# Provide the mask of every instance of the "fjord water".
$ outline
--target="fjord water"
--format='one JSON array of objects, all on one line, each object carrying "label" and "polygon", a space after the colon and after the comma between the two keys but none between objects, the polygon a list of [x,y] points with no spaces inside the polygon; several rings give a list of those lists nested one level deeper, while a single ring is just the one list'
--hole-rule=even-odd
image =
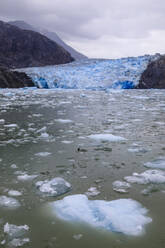
[{"label": "fjord water", "polygon": [[[20,206],[14,207],[10,206],[6,207],[0,206],[0,247],[13,247],[9,235],[4,232],[6,223],[13,224],[19,226],[27,225],[29,229],[24,226],[26,233],[16,238],[29,238],[21,247],[42,248],[90,247],[137,248],[161,248],[165,247],[164,227],[165,223],[164,213],[165,195],[164,174],[163,165],[165,161],[165,107],[164,90],[119,90],[106,92],[100,91],[66,90],[27,90],[0,90],[0,97],[0,195],[14,198],[18,200]],[[153,221],[143,226],[143,232],[139,235],[133,235],[97,228],[84,223],[66,221],[57,217],[48,205],[69,196],[78,194],[87,194],[89,200],[100,200],[111,201],[119,199],[133,199],[139,203],[147,210],[146,217]],[[71,184],[71,189],[64,194],[59,196],[44,195],[36,186],[37,181],[51,180],[56,177],[62,178]],[[129,178],[130,187],[126,188],[126,193],[122,193],[120,188],[116,190],[113,183],[117,180],[126,182],[131,175],[136,172],[133,177]],[[145,177],[141,178],[142,183],[132,183],[140,174],[154,168],[151,174],[156,176],[153,181]],[[129,214],[134,219],[134,211]],[[8,201],[5,205],[11,205]],[[122,211],[124,206],[120,205]]]}]

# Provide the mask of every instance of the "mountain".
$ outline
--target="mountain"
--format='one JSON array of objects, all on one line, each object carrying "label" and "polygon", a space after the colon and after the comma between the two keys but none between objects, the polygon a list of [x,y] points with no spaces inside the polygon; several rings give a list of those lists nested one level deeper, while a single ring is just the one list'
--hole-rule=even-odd
[{"label": "mountain", "polygon": [[11,71],[6,68],[2,67],[0,67],[0,88],[15,88],[30,87],[34,86],[34,84],[30,78],[24,73],[23,72]]},{"label": "mountain", "polygon": [[56,43],[41,34],[34,31],[24,30],[17,27],[4,22],[0,21],[0,65],[5,66],[11,68],[16,68],[29,67],[40,66],[60,64],[68,63],[74,61],[70,54],[63,48]]},{"label": "mountain", "polygon": [[156,60],[148,64],[147,68],[144,71],[141,76],[139,83],[137,87],[139,89],[148,89],[152,88],[161,89],[165,89],[165,55],[162,55]]},{"label": "mountain", "polygon": [[55,42],[61,46],[67,51],[68,51],[75,60],[79,60],[86,59],[88,58],[84,55],[78,52],[70,46],[65,43],[55,32],[51,32],[45,29],[37,28],[30,25],[23,21],[10,21],[9,24],[14,25],[22,29],[28,30],[32,30],[40,33],[44,35],[48,38]]}]

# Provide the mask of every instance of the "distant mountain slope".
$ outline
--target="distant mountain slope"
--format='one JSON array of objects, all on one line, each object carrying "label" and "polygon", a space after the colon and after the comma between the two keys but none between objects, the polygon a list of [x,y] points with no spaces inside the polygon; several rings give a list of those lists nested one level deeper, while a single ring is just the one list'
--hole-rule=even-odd
[{"label": "distant mountain slope", "polygon": [[54,41],[61,46],[67,51],[69,52],[74,59],[79,60],[87,58],[86,56],[78,52],[70,46],[65,43],[55,32],[51,32],[45,29],[33,27],[34,26],[30,25],[23,21],[12,21],[7,23],[14,25],[22,29],[28,30],[32,30],[40,33],[44,35],[48,38]]},{"label": "distant mountain slope", "polygon": [[35,28],[31,25],[23,21],[10,21],[7,23],[18,27],[19,28],[26,30],[30,30],[33,31],[38,32],[36,28]]},{"label": "distant mountain slope", "polygon": [[36,32],[27,30],[23,30],[17,27],[4,22],[0,21],[0,65],[5,66],[11,68],[18,68],[25,67],[40,66],[60,64],[68,63],[74,60],[68,52],[56,43],[44,36]]}]

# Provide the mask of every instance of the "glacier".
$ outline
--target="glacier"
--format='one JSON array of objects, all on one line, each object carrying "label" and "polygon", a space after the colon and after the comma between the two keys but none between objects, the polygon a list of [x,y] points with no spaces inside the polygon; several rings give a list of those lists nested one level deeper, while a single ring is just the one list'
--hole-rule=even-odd
[{"label": "glacier", "polygon": [[147,67],[148,63],[158,58],[159,54],[154,55],[147,55],[136,57],[132,57],[117,59],[90,59],[84,60],[62,65],[58,65],[41,67],[26,68],[18,69],[18,71],[22,71],[26,73],[31,77],[37,87],[41,88],[45,88],[76,89],[102,90],[113,89],[131,89],[138,85],[140,77],[142,73]]}]

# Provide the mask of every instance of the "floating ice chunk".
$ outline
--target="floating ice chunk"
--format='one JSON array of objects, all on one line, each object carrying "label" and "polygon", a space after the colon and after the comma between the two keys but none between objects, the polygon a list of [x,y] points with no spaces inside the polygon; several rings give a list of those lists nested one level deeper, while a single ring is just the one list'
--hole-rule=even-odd
[{"label": "floating ice chunk", "polygon": [[10,167],[13,169],[14,169],[18,168],[16,164],[12,164]]},{"label": "floating ice chunk", "polygon": [[70,144],[74,142],[72,141],[64,140],[60,142],[64,144]]},{"label": "floating ice chunk", "polygon": [[90,187],[86,193],[84,193],[88,196],[98,196],[96,195],[100,194],[100,190],[99,192],[96,187]]},{"label": "floating ice chunk", "polygon": [[38,181],[36,184],[37,188],[39,188],[40,192],[46,194],[48,196],[56,196],[64,194],[69,191],[71,190],[71,186],[70,183],[69,183],[62,178],[58,177],[56,177],[49,181],[49,180],[42,181]]},{"label": "floating ice chunk", "polygon": [[129,188],[132,186],[128,183],[123,181],[114,181],[112,185],[113,185],[113,190],[121,193],[127,193]]},{"label": "floating ice chunk", "polygon": [[4,126],[4,127],[11,128],[17,128],[19,126],[16,124],[7,124],[5,125]]},{"label": "floating ice chunk", "polygon": [[79,240],[84,236],[81,234],[74,234],[73,237],[75,240]]},{"label": "floating ice chunk", "polygon": [[35,179],[38,175],[32,175],[25,174],[17,176],[17,179],[20,181],[27,181]]},{"label": "floating ice chunk", "polygon": [[48,152],[38,152],[40,153],[36,153],[35,156],[44,157],[46,157],[52,154]]},{"label": "floating ice chunk", "polygon": [[49,134],[46,132],[44,132],[40,134],[42,135],[38,136],[40,137],[38,138],[45,139],[49,138]]},{"label": "floating ice chunk", "polygon": [[10,209],[11,207],[11,209],[14,208],[20,207],[20,205],[19,201],[11,197],[4,196],[0,196],[0,207],[5,207]]},{"label": "floating ice chunk", "polygon": [[9,196],[21,196],[23,194],[19,191],[15,190],[9,190],[8,193]]},{"label": "floating ice chunk", "polygon": [[29,232],[29,226],[25,225],[19,226],[7,223],[4,226],[4,233],[6,233],[8,235],[9,239],[18,238],[26,234],[27,232],[28,230]]},{"label": "floating ice chunk", "polygon": [[46,132],[47,128],[46,126],[42,127],[41,129],[37,130],[37,134],[38,133]]},{"label": "floating ice chunk", "polygon": [[4,225],[4,233],[5,233],[7,237],[5,241],[4,239],[4,244],[5,244],[7,240],[7,243],[8,247],[21,247],[26,243],[30,242],[30,240],[29,238],[25,238],[22,236],[26,235],[29,230],[29,226],[25,225],[21,226],[19,226],[7,223]]},{"label": "floating ice chunk", "polygon": [[148,195],[152,193],[160,191],[159,187],[156,185],[149,185],[147,188],[142,190],[141,193],[144,195]]},{"label": "floating ice chunk", "polygon": [[130,183],[145,184],[154,183],[158,184],[163,183],[165,183],[165,173],[164,171],[156,170],[148,170],[142,173],[133,173],[133,175],[132,176],[128,176],[124,177],[125,180]]},{"label": "floating ice chunk", "polygon": [[73,121],[69,119],[57,119],[54,121],[65,124],[68,123],[72,123]]},{"label": "floating ice chunk", "polygon": [[145,163],[144,166],[149,168],[158,169],[165,169],[165,157],[161,157],[161,158],[156,159],[150,162]]},{"label": "floating ice chunk", "polygon": [[30,239],[28,238],[21,238],[23,239],[19,238],[16,238],[14,239],[8,243],[8,246],[11,247],[21,247],[25,244],[30,242]]},{"label": "floating ice chunk", "polygon": [[123,137],[117,136],[110,134],[95,134],[87,136],[88,137],[95,140],[100,141],[106,141],[113,142],[123,141],[127,140]]},{"label": "floating ice chunk", "polygon": [[144,148],[129,148],[128,151],[134,153],[144,153],[148,152],[148,150]]},{"label": "floating ice chunk", "polygon": [[84,195],[71,195],[73,196],[68,196],[61,200],[50,203],[49,204],[53,212],[57,217],[66,221],[73,222],[85,223],[90,225],[96,228],[109,230],[108,231],[121,233],[129,235],[141,235],[144,231],[144,225],[151,222],[153,220],[146,216],[147,212],[147,209],[143,208],[140,203],[131,199],[121,199],[112,201],[94,200],[90,200]]},{"label": "floating ice chunk", "polygon": [[0,119],[0,125],[5,123],[5,120],[4,119]]}]

